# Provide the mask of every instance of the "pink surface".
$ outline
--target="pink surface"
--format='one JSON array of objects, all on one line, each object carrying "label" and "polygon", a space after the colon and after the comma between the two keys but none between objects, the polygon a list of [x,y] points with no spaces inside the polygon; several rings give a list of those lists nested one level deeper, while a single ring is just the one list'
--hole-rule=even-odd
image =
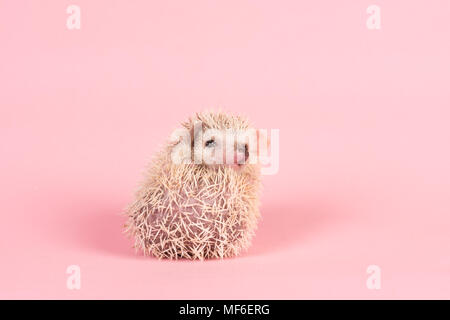
[{"label": "pink surface", "polygon": [[[450,1],[169,1],[1,1],[0,6],[0,251],[0,298],[207,298],[450,298],[450,153],[449,149],[450,131]],[[202,262],[162,261],[133,254],[131,243],[120,233],[124,220],[119,214],[131,199],[146,163],[179,122],[197,110],[220,107],[249,116],[258,127],[280,129],[280,169],[277,175],[265,176],[261,225],[249,253],[235,259]],[[68,31],[66,7],[72,3],[81,6],[81,29]],[[366,29],[367,7],[373,3],[381,7],[381,30]],[[70,265],[81,266],[81,290],[68,290],[66,268]],[[366,286],[368,265],[381,267],[381,290],[369,290]]]}]

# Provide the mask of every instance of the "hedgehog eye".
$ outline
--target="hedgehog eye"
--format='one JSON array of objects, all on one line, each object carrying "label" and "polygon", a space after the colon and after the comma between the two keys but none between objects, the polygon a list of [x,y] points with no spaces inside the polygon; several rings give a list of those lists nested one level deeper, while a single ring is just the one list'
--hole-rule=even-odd
[{"label": "hedgehog eye", "polygon": [[207,141],[206,140],[205,147],[212,147],[216,145],[216,143],[213,139],[211,139]]}]

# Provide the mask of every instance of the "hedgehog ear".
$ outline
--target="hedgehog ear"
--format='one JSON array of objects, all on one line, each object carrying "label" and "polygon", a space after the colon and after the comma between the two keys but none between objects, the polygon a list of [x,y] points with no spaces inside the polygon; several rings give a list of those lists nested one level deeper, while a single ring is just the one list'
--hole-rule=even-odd
[{"label": "hedgehog ear", "polygon": [[177,164],[184,163],[191,163],[194,159],[197,163],[201,163],[203,142],[203,125],[202,121],[191,121],[182,125],[184,126],[175,130],[172,134],[169,140],[169,148],[171,155],[172,161]]},{"label": "hedgehog ear", "polygon": [[190,128],[191,146],[193,153],[193,159],[196,164],[197,164],[202,162],[203,154],[203,129],[204,129],[202,121],[195,121]]},{"label": "hedgehog ear", "polygon": [[172,162],[176,164],[190,163],[192,159],[192,144],[191,139],[192,136],[190,132],[187,128],[177,128],[171,135],[168,144],[170,154]]}]

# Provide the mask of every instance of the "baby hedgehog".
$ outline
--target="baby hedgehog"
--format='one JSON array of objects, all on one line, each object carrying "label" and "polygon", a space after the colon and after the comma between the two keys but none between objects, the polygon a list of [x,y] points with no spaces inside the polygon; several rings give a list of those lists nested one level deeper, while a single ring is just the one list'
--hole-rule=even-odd
[{"label": "baby hedgehog", "polygon": [[260,167],[257,161],[259,132],[250,127],[247,120],[241,117],[217,112],[205,112],[197,114],[186,122],[182,123],[182,128],[175,131],[162,151],[158,153],[147,171],[144,181],[136,195],[136,200],[126,209],[127,222],[125,226],[126,232],[135,239],[135,248],[143,251],[144,255],[151,255],[161,258],[176,259],[180,258],[193,259],[221,258],[235,256],[248,247],[256,229],[259,216]]}]

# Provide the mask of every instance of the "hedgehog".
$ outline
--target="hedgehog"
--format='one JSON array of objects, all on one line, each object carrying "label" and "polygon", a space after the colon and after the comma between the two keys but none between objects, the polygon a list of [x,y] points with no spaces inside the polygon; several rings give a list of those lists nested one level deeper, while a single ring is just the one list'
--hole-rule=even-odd
[{"label": "hedgehog", "polygon": [[183,122],[153,159],[145,173],[144,180],[136,192],[135,199],[125,210],[126,217],[125,232],[134,239],[134,248],[145,255],[168,259],[185,259],[198,260],[234,257],[249,248],[260,218],[259,205],[259,198],[261,186],[261,172],[258,160],[258,143],[260,133],[251,127],[246,118],[221,112],[203,111]]}]

